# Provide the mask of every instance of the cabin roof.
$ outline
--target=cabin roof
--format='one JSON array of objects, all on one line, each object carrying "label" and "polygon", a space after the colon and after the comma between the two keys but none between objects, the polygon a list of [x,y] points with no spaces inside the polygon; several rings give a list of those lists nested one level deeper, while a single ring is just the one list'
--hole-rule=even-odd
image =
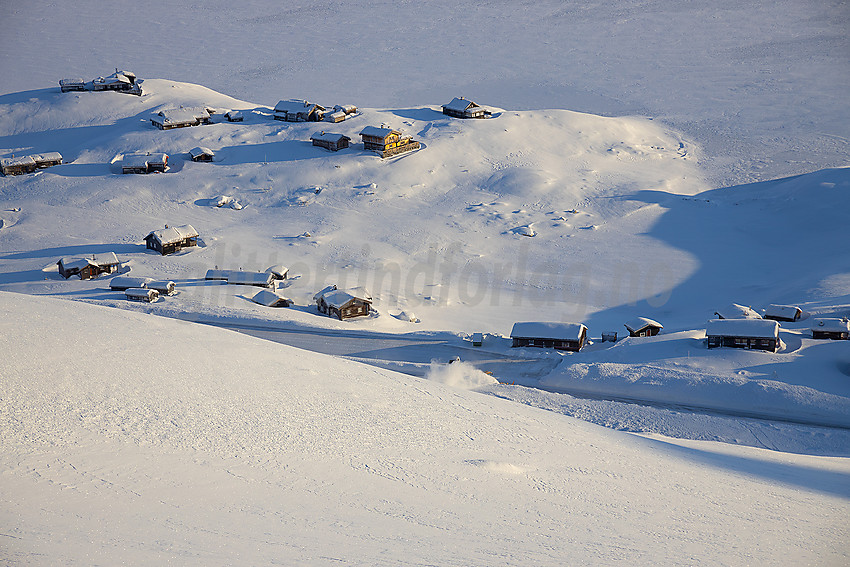
[{"label": "cabin roof", "polygon": [[124,291],[126,297],[141,298],[150,298],[154,296],[158,296],[158,292],[156,290],[144,288],[129,288]]},{"label": "cabin roof", "polygon": [[778,333],[780,326],[778,322],[770,320],[758,319],[747,319],[739,318],[737,319],[714,319],[709,321],[706,328],[706,336],[713,336],[740,337],[753,338],[778,338]]},{"label": "cabin roof", "polygon": [[715,312],[719,318],[726,319],[761,319],[761,316],[754,310],[751,307],[733,303],[721,309],[720,309]]},{"label": "cabin roof", "polygon": [[624,325],[630,332],[635,333],[640,331],[648,327],[654,327],[662,329],[663,325],[654,320],[643,317],[637,317],[626,322]]},{"label": "cabin roof", "polygon": [[383,127],[365,126],[359,134],[362,136],[369,136],[381,138],[385,138],[391,134],[395,133],[400,135],[402,132],[387,127]]},{"label": "cabin roof", "polygon": [[581,339],[582,332],[586,331],[587,327],[581,323],[543,322],[518,322],[513,325],[511,333],[511,338],[536,338],[577,341]]},{"label": "cabin roof", "polygon": [[139,288],[143,288],[154,281],[152,278],[146,277],[118,276],[110,280],[110,286],[113,287]]},{"label": "cabin roof", "polygon": [[182,226],[170,227],[150,232],[145,238],[145,240],[152,237],[159,241],[161,244],[165,245],[181,241],[188,238],[198,237],[200,235],[195,228],[190,225],[184,225]]},{"label": "cabin roof", "polygon": [[274,275],[274,276],[282,278],[286,276],[288,272],[288,267],[281,265],[272,265],[264,271]]},{"label": "cabin roof", "polygon": [[255,285],[259,283],[269,285],[273,279],[273,275],[269,272],[254,272],[231,270],[228,275],[227,280],[229,284]]},{"label": "cabin roof", "polygon": [[66,257],[59,260],[64,269],[71,269],[75,268],[80,269],[84,268],[88,265],[100,267],[117,265],[121,263],[114,252],[108,252],[98,255],[94,255],[90,258],[84,257],[85,258]]},{"label": "cabin roof", "polygon": [[153,120],[160,123],[173,122],[173,123],[192,122],[210,117],[209,111],[203,107],[181,107],[183,108],[168,109],[162,110],[154,115]]},{"label": "cabin roof", "polygon": [[61,161],[63,158],[60,152],[46,152],[39,154],[33,154],[31,157],[36,161]]},{"label": "cabin roof", "polygon": [[339,143],[342,139],[346,139],[350,141],[349,137],[343,134],[320,131],[315,133],[311,136],[311,140],[317,140],[330,142],[334,142]]},{"label": "cabin roof", "polygon": [[775,316],[793,318],[803,311],[797,306],[788,305],[770,304],[765,311],[765,316]]},{"label": "cabin roof", "polygon": [[27,156],[12,157],[4,158],[0,159],[0,164],[3,167],[17,166],[24,165],[35,165],[35,159],[31,156],[27,155]]},{"label": "cabin roof", "polygon": [[326,109],[320,105],[305,100],[293,99],[288,100],[280,100],[274,108],[274,112],[291,112],[295,113],[300,112],[311,112],[315,109],[324,110]]},{"label": "cabin roof", "polygon": [[122,165],[125,167],[147,167],[148,163],[163,164],[167,163],[168,155],[164,153],[130,153],[124,155],[122,159]]},{"label": "cabin roof", "polygon": [[811,328],[813,331],[826,332],[850,332],[850,323],[847,319],[833,318],[820,318],[813,321]]},{"label": "cabin roof", "polygon": [[366,298],[355,295],[347,291],[341,290],[335,290],[323,295],[326,305],[340,309],[353,301],[361,301],[367,303],[371,303],[371,300]]},{"label": "cabin roof", "polygon": [[192,158],[195,158],[204,155],[208,155],[214,157],[214,153],[211,149],[204,147],[198,146],[189,150],[189,153]]},{"label": "cabin roof", "polygon": [[474,102],[466,99],[462,97],[455,97],[452,101],[447,104],[443,105],[444,108],[461,112],[467,111],[471,108],[480,108],[480,106]]},{"label": "cabin roof", "polygon": [[252,297],[253,301],[259,304],[270,307],[274,306],[282,302],[288,301],[287,299],[268,289],[261,290]]}]

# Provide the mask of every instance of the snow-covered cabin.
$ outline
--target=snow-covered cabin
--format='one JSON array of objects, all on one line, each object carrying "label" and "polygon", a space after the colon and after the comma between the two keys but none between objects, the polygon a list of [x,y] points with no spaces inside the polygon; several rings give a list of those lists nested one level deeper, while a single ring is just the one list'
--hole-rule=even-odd
[{"label": "snow-covered cabin", "polygon": [[478,347],[482,346],[484,341],[484,337],[483,333],[479,332],[475,332],[472,336],[471,341],[473,346]]},{"label": "snow-covered cabin", "polygon": [[171,227],[167,226],[163,229],[151,231],[145,238],[147,248],[158,252],[163,255],[166,255],[187,247],[197,246],[199,235],[198,231],[190,225]]},{"label": "snow-covered cabin", "polygon": [[212,162],[214,158],[215,154],[211,149],[202,146],[198,146],[189,150],[189,154],[192,161],[197,162]]},{"label": "snow-covered cabin", "polygon": [[288,275],[288,267],[281,265],[276,265],[268,267],[265,271],[272,274],[273,278],[276,280],[283,280],[287,279]]},{"label": "snow-covered cabin", "polygon": [[140,86],[136,81],[136,77],[134,73],[127,71],[123,71],[116,69],[116,72],[106,77],[98,77],[91,82],[91,90],[96,91],[116,91],[131,94],[140,95],[142,94]]},{"label": "snow-covered cabin", "polygon": [[351,139],[343,134],[322,131],[314,133],[311,137],[312,145],[325,148],[331,151],[337,151],[341,149],[349,147]]},{"label": "snow-covered cabin", "polygon": [[585,345],[587,338],[587,327],[579,323],[545,322],[518,322],[513,325],[511,333],[512,347],[530,347],[551,348],[559,350],[578,351]]},{"label": "snow-covered cabin", "polygon": [[813,321],[811,328],[812,336],[815,339],[850,340],[850,321],[846,318],[820,318]]},{"label": "snow-covered cabin", "polygon": [[144,288],[148,287],[148,284],[154,281],[152,278],[146,277],[117,276],[110,281],[110,289],[114,291],[124,291],[131,288]]},{"label": "snow-covered cabin", "polygon": [[253,296],[252,299],[255,303],[269,307],[288,307],[293,303],[290,299],[283,297],[268,289],[263,289]]},{"label": "snow-covered cabin", "polygon": [[762,319],[727,318],[710,320],[707,325],[706,331],[707,343],[708,348],[723,347],[729,347],[764,350],[774,352],[779,349],[781,344],[779,338],[779,322]]},{"label": "snow-covered cabin", "polygon": [[760,314],[750,307],[734,303],[733,303],[728,306],[715,312],[718,319],[760,319],[762,318]]},{"label": "snow-covered cabin", "polygon": [[64,93],[65,92],[86,91],[86,81],[81,78],[66,78],[59,81],[60,91]]},{"label": "snow-covered cabin", "polygon": [[157,301],[160,295],[157,290],[145,288],[129,288],[124,291],[125,297],[129,300],[152,303]]},{"label": "snow-covered cabin", "polygon": [[209,109],[205,107],[199,107],[195,108],[187,107],[183,107],[175,109],[168,109],[160,111],[150,118],[151,123],[160,130],[166,130],[176,128],[190,127],[210,123],[211,115]]},{"label": "snow-covered cabin", "polygon": [[323,121],[326,108],[320,105],[304,100],[290,99],[292,100],[280,100],[274,109],[274,119],[291,122]]},{"label": "snow-covered cabin", "polygon": [[663,327],[660,323],[651,319],[643,317],[637,317],[624,324],[632,337],[644,337],[657,335]]},{"label": "snow-covered cabin", "polygon": [[205,280],[219,281],[223,280],[226,281],[229,277],[233,270],[222,270],[217,268],[215,269],[210,269],[206,272],[205,276]]},{"label": "snow-covered cabin", "polygon": [[36,166],[40,169],[62,164],[63,160],[61,153],[57,152],[45,152],[47,153],[35,154],[30,155],[36,163]]},{"label": "snow-covered cabin", "polygon": [[224,114],[225,117],[228,122],[242,122],[244,119],[243,113],[238,110],[230,110]]},{"label": "snow-covered cabin", "polygon": [[120,262],[114,252],[103,253],[105,254],[94,255],[90,258],[62,258],[57,263],[59,272],[61,276],[67,279],[73,276],[77,275],[83,280],[95,278],[102,274],[109,274],[117,271],[120,267]]},{"label": "snow-covered cabin", "polygon": [[31,173],[37,170],[37,165],[32,156],[22,156],[16,157],[11,157],[0,159],[0,170],[2,170],[3,175],[17,175]]},{"label": "snow-covered cabin", "polygon": [[274,285],[275,278],[272,273],[266,272],[232,271],[229,271],[227,279],[228,284],[254,286],[270,288]]},{"label": "snow-covered cabin", "polygon": [[145,174],[155,172],[164,172],[167,168],[168,155],[164,153],[149,153],[126,154],[123,156],[121,164],[123,174]]},{"label": "snow-covered cabin", "polygon": [[356,113],[358,109],[355,105],[336,105],[332,108],[334,112],[342,112],[347,115],[351,115]]},{"label": "snow-covered cabin", "polygon": [[366,126],[360,133],[365,149],[378,152],[382,158],[417,149],[420,147],[420,143],[416,141],[410,136],[403,135],[402,132],[385,126],[380,127]]},{"label": "snow-covered cabin", "polygon": [[491,112],[487,109],[463,97],[456,97],[450,102],[442,106],[443,114],[458,118],[484,118],[490,116]]},{"label": "snow-covered cabin", "polygon": [[764,318],[767,319],[779,321],[793,322],[798,320],[802,315],[802,310],[799,306],[770,304],[765,311]]},{"label": "snow-covered cabin", "polygon": [[325,313],[331,317],[336,317],[341,320],[370,314],[371,300],[364,297],[360,297],[348,291],[341,290],[337,290],[326,294],[320,299],[325,308]]},{"label": "snow-covered cabin", "polygon": [[161,295],[173,295],[176,291],[176,285],[174,281],[168,280],[154,280],[147,283],[146,288],[155,290]]}]

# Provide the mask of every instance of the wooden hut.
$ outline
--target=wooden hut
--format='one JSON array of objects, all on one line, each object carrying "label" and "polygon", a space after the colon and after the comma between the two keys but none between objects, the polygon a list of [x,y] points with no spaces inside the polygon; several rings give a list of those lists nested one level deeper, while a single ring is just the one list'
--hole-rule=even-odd
[{"label": "wooden hut", "polygon": [[811,328],[812,336],[815,339],[850,340],[850,321],[846,318],[821,318],[814,321]]},{"label": "wooden hut", "polygon": [[62,258],[57,263],[59,272],[61,276],[67,279],[73,276],[78,276],[83,280],[95,278],[102,274],[109,274],[117,271],[120,267],[120,262],[115,253],[111,252],[94,256],[93,254],[91,258]]},{"label": "wooden hut", "polygon": [[91,91],[114,91],[138,95],[142,94],[139,84],[137,83],[135,74],[128,71],[123,71],[116,69],[116,72],[106,77],[99,77],[93,80],[90,84]]},{"label": "wooden hut", "polygon": [[244,118],[243,113],[238,110],[231,110],[223,114],[228,122],[243,122]]},{"label": "wooden hut", "polygon": [[275,280],[283,280],[287,279],[288,275],[288,267],[281,265],[274,265],[267,268],[266,272],[271,273]]},{"label": "wooden hut", "polygon": [[290,299],[283,297],[268,289],[261,290],[252,297],[252,301],[264,306],[277,308],[280,307],[288,307],[293,304]]},{"label": "wooden hut", "polygon": [[802,315],[802,310],[799,306],[770,304],[765,310],[764,319],[768,319],[778,321],[793,322],[798,320]]},{"label": "wooden hut", "polygon": [[205,147],[198,146],[189,150],[189,154],[192,161],[197,162],[212,162],[215,156],[214,152],[210,149]]},{"label": "wooden hut", "polygon": [[156,230],[149,233],[145,238],[147,248],[158,252],[163,255],[166,255],[187,247],[197,246],[199,234],[191,225],[186,225],[174,227],[169,227],[166,225],[164,229]]},{"label": "wooden hut", "polygon": [[123,174],[144,174],[156,172],[164,172],[167,168],[168,155],[163,153],[149,153],[127,154],[123,155],[121,165]]},{"label": "wooden hut", "polygon": [[239,285],[243,285],[263,287],[269,288],[273,287],[275,279],[271,273],[267,272],[253,272],[243,271],[229,271],[227,279],[228,284]]},{"label": "wooden hut", "polygon": [[37,168],[42,169],[62,164],[63,162],[63,156],[58,152],[48,152],[44,153],[31,155],[35,162]]},{"label": "wooden hut", "polygon": [[32,156],[13,157],[4,158],[0,159],[0,170],[2,170],[3,175],[17,175],[31,173],[37,170],[38,166]]},{"label": "wooden hut", "polygon": [[475,332],[477,333],[473,333],[471,340],[473,346],[478,347],[482,346],[484,341],[484,337],[483,333],[479,332]]},{"label": "wooden hut", "polygon": [[173,295],[176,291],[176,285],[174,281],[168,280],[154,280],[147,283],[146,288],[155,290],[161,295]]},{"label": "wooden hut", "polygon": [[511,333],[512,347],[528,347],[551,348],[559,350],[578,351],[585,345],[587,338],[587,326],[578,323],[542,322],[519,322],[514,324]]},{"label": "wooden hut", "polygon": [[337,133],[330,133],[322,131],[314,133],[311,137],[312,145],[325,148],[331,151],[337,151],[344,148],[348,148],[351,139],[347,136]]},{"label": "wooden hut", "polygon": [[779,330],[779,322],[761,319],[740,319],[715,319],[709,321],[706,330],[707,344],[708,348],[727,347],[764,350],[774,352],[779,349],[781,345],[778,334]]},{"label": "wooden hut", "polygon": [[110,281],[110,289],[114,291],[124,291],[131,288],[143,288],[150,287],[147,285],[154,281],[152,278],[146,277],[117,276]]},{"label": "wooden hut", "polygon": [[208,109],[204,107],[190,108],[192,107],[182,108],[161,110],[150,118],[151,123],[160,130],[164,130],[195,126],[203,124],[209,124],[211,119],[211,115]]},{"label": "wooden hut", "polygon": [[151,303],[157,301],[160,295],[157,290],[145,288],[130,288],[125,290],[125,296],[128,300]]},{"label": "wooden hut", "polygon": [[472,101],[468,100],[463,97],[456,97],[450,102],[442,106],[443,114],[454,117],[466,119],[473,118],[485,118],[491,115],[490,111]]},{"label": "wooden hut", "polygon": [[[643,317],[638,317],[625,323],[624,325],[627,329],[631,337],[639,337],[656,336],[663,327],[661,324],[654,320]],[[615,336],[614,342],[616,342],[616,334]]]},{"label": "wooden hut", "polygon": [[291,99],[293,100],[280,100],[274,109],[274,119],[279,120],[293,122],[319,121],[323,120],[326,107],[304,100]]},{"label": "wooden hut", "polygon": [[404,136],[400,131],[385,127],[379,127],[367,126],[360,133],[365,149],[376,152],[383,158],[384,158],[420,148],[420,143],[416,141],[410,136]]},{"label": "wooden hut", "polygon": [[60,91],[64,93],[66,92],[85,91],[86,89],[86,81],[81,78],[68,78],[59,80]]},{"label": "wooden hut", "polygon": [[205,280],[216,281],[226,281],[229,277],[229,275],[234,271],[230,270],[211,269],[206,272],[205,276]]},{"label": "wooden hut", "polygon": [[336,290],[323,295],[321,301],[325,308],[325,312],[328,316],[337,318],[341,320],[354,317],[368,315],[371,307],[371,298],[361,297],[348,291]]}]

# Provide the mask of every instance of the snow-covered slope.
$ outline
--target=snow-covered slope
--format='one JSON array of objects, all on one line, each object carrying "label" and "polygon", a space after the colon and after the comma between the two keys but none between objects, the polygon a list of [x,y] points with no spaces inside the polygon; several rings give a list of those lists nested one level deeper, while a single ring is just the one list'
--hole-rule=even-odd
[{"label": "snow-covered slope", "polygon": [[264,342],[227,331],[75,302],[0,293],[0,375],[3,385],[0,431],[2,437],[3,561],[14,564],[113,563],[206,565],[249,564],[517,565],[702,563],[719,564],[839,564],[846,560],[847,459],[817,458],[701,443],[674,444],[614,432],[549,412],[427,381]]}]

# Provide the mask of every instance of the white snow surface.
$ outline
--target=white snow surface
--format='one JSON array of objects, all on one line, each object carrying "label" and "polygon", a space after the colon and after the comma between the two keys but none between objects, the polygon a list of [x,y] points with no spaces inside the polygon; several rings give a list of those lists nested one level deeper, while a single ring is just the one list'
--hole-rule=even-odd
[{"label": "white snow surface", "polygon": [[2,436],[3,562],[13,564],[151,564],[212,565],[249,564],[516,565],[705,563],[716,564],[840,564],[846,560],[849,465],[846,459],[793,455],[717,444],[641,438],[502,399],[270,343],[223,330],[97,306],[0,292],[0,375],[4,380],[0,429]]}]

